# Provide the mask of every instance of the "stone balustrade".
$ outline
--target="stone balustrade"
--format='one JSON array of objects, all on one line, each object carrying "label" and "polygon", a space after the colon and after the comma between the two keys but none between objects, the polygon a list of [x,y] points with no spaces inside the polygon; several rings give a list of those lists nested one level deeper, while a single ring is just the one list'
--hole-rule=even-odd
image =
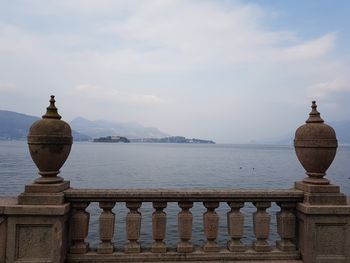
[{"label": "stone balustrade", "polygon": [[[174,260],[181,258],[203,260],[208,257],[212,260],[224,257],[228,261],[236,258],[255,259],[300,259],[300,253],[297,248],[295,235],[296,231],[296,218],[295,213],[296,203],[303,201],[303,192],[298,190],[245,190],[223,189],[168,189],[164,190],[140,189],[109,190],[83,189],[70,189],[65,191],[65,199],[72,204],[73,212],[70,220],[71,230],[71,245],[69,249],[68,262],[93,262],[98,259],[127,261],[132,253],[133,258],[144,257],[154,261],[161,255],[163,259]],[[178,223],[178,243],[176,247],[168,247],[164,241],[166,234],[167,215],[165,211],[167,204],[174,202],[178,204],[179,210],[177,217]],[[127,207],[129,211],[125,216],[126,245],[122,248],[115,248],[112,242],[116,226],[115,215],[112,210],[117,203],[121,203]],[[90,203],[98,203],[102,211],[99,217],[99,245],[95,248],[90,248],[86,240],[88,233],[89,220],[90,216],[86,209]],[[142,204],[147,202],[152,203],[153,208],[151,233],[153,240],[151,247],[145,247],[140,244],[140,232],[142,221],[142,216],[139,210]],[[203,232],[205,236],[205,242],[199,247],[194,246],[191,241],[193,229],[193,217],[202,215],[194,215],[190,212],[194,202],[200,202],[206,209],[203,215]],[[243,244],[244,232],[244,216],[240,211],[246,203],[253,203],[256,209],[252,215],[255,240],[252,244]],[[220,247],[217,242],[219,229],[219,216],[215,211],[220,205],[227,207],[227,220],[226,227],[230,238],[226,247]],[[280,237],[275,246],[271,246],[267,241],[269,235],[271,216],[276,216],[277,226],[277,231]],[[270,207],[273,201],[280,207],[280,211],[275,215],[271,215],[265,211]]]}]

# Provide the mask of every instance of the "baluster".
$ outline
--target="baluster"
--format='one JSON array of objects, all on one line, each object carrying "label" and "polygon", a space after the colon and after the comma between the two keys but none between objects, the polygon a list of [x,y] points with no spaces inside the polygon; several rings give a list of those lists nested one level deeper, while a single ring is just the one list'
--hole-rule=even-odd
[{"label": "baluster", "polygon": [[192,237],[192,226],[193,218],[192,213],[188,210],[193,207],[193,202],[180,202],[178,203],[179,207],[183,210],[178,213],[178,228],[180,241],[177,246],[177,252],[184,253],[188,253],[193,252],[193,246],[190,241]]},{"label": "baluster", "polygon": [[152,245],[151,250],[152,252],[157,253],[162,253],[166,252],[167,249],[165,244],[163,241],[164,237],[165,239],[166,229],[166,213],[162,210],[167,207],[167,202],[153,202],[153,207],[155,210],[152,215],[153,238],[155,241]]},{"label": "baluster", "polygon": [[100,240],[102,241],[99,245],[97,249],[97,253],[104,254],[113,253],[114,249],[114,247],[111,241],[113,237],[114,233],[115,219],[115,214],[111,211],[115,205],[115,202],[100,202],[99,205],[101,209],[103,209],[99,219],[99,230]]},{"label": "baluster", "polygon": [[281,238],[281,240],[276,241],[276,245],[280,250],[285,251],[292,251],[296,250],[296,246],[293,242],[294,237],[295,239],[296,223],[296,218],[292,211],[295,207],[295,203],[288,202],[284,202],[282,203],[277,203],[278,207],[279,205],[281,209],[281,211],[277,213],[277,231]]},{"label": "baluster", "polygon": [[219,247],[215,241],[218,237],[219,217],[215,211],[215,209],[219,207],[219,202],[203,202],[204,206],[208,209],[207,210],[203,215],[204,227],[204,232],[207,240],[206,240],[202,249],[206,252],[217,252],[219,251]]},{"label": "baluster", "polygon": [[228,241],[228,242],[227,246],[230,251],[237,252],[242,252],[246,250],[245,246],[244,245],[241,241],[242,236],[243,238],[244,226],[244,216],[240,211],[240,209],[244,206],[244,202],[228,202],[229,207],[230,205],[231,211],[227,213],[228,233],[232,240]]},{"label": "baluster", "polygon": [[253,215],[253,223],[254,233],[256,237],[257,240],[253,243],[253,248],[258,252],[266,252],[271,251],[271,248],[268,243],[267,240],[269,236],[269,231],[271,218],[270,215],[265,210],[271,206],[271,202],[255,202],[254,204],[257,209],[257,210]]},{"label": "baluster", "polygon": [[138,241],[140,237],[141,219],[141,214],[138,210],[141,206],[141,202],[126,202],[126,207],[130,210],[128,213],[126,217],[126,230],[127,238],[129,241],[127,245],[125,247],[125,252],[128,253],[140,253],[141,249],[141,247]]},{"label": "baluster", "polygon": [[89,202],[72,202],[72,207],[74,210],[73,215],[71,219],[71,234],[72,244],[70,248],[70,253],[77,254],[82,254],[86,253],[89,249],[89,243],[85,242],[85,240],[88,234],[89,222],[90,214],[84,210],[89,206]]}]

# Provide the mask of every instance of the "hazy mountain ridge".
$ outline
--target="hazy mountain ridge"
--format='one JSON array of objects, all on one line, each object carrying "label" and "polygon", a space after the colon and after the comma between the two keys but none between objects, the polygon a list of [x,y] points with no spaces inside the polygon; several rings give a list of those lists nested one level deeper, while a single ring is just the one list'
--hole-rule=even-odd
[{"label": "hazy mountain ridge", "polygon": [[[20,113],[4,110],[0,110],[0,140],[26,140],[29,130],[30,126],[36,121],[40,119],[39,117],[33,116],[28,115]],[[80,133],[72,129],[72,135],[75,141],[82,141],[91,140],[91,137]]]},{"label": "hazy mountain ridge", "polygon": [[10,111],[2,110],[0,110],[0,139],[6,140],[9,139],[21,139],[26,138],[27,135],[31,124],[39,119],[38,117],[23,114]]},{"label": "hazy mountain ridge", "polygon": [[[339,144],[350,144],[350,120],[343,120],[341,121],[332,121],[326,124],[330,125],[335,130],[337,138]],[[295,136],[294,132],[283,136],[277,136],[275,137],[257,141],[254,141],[259,144],[266,144],[287,145],[293,145],[294,136]]]},{"label": "hazy mountain ridge", "polygon": [[135,122],[123,123],[114,122],[103,120],[90,121],[90,120],[81,117],[77,117],[70,122],[71,127],[81,133],[86,134],[94,138],[117,135],[118,136],[123,136],[129,138],[161,138],[169,135],[165,133],[156,128],[150,127],[145,127],[140,124]]}]

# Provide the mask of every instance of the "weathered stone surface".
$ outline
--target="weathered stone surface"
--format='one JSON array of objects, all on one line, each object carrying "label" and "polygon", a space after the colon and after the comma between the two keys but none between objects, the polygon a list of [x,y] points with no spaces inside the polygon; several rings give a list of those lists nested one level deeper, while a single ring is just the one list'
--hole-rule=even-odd
[{"label": "weathered stone surface", "polygon": [[89,243],[85,242],[86,236],[87,238],[88,233],[90,214],[85,211],[85,210],[89,204],[88,202],[74,202],[76,203],[72,203],[72,208],[74,209],[73,214],[73,215],[70,221],[71,225],[70,224],[72,243],[73,243],[70,248],[70,253],[77,254],[82,254],[87,253],[87,252],[89,248]]},{"label": "weathered stone surface", "polygon": [[296,217],[292,211],[295,208],[296,204],[294,203],[287,202],[285,203],[279,203],[277,204],[281,207],[281,211],[277,213],[277,231],[281,238],[281,240],[276,241],[276,245],[280,250],[285,251],[292,251],[296,249],[296,247],[293,241],[295,237],[296,227]]},{"label": "weathered stone surface", "polygon": [[250,249],[244,252],[239,252],[233,253],[224,248],[217,252],[213,252],[209,253],[199,249],[197,249],[192,253],[180,253],[168,251],[167,253],[157,254],[150,252],[144,252],[137,254],[128,254],[115,252],[112,254],[102,255],[92,252],[82,255],[74,254],[68,255],[68,263],[87,262],[92,262],[96,263],[103,262],[135,262],[139,263],[146,262],[187,262],[198,263],[203,262],[212,263],[225,262],[230,263],[237,262],[246,263],[261,262],[267,263],[271,262],[276,263],[303,263],[299,260],[301,255],[297,251],[288,253],[277,250],[273,250],[269,252],[260,253]]},{"label": "weathered stone surface", "polygon": [[245,246],[241,241],[242,236],[243,238],[244,224],[244,216],[240,211],[240,209],[244,206],[244,202],[228,202],[228,205],[231,207],[231,211],[227,213],[228,234],[231,238],[227,245],[228,249],[233,252],[242,252],[246,250]]},{"label": "weathered stone surface", "polygon": [[167,207],[167,202],[153,202],[153,206],[155,210],[152,215],[152,226],[153,232],[152,230],[154,242],[152,245],[151,251],[154,253],[165,253],[167,250],[167,248],[163,240],[164,240],[166,233],[166,213],[162,210]]},{"label": "weathered stone surface", "polygon": [[305,204],[297,204],[297,214],[299,227],[298,238],[298,242],[302,257],[305,263],[322,263],[331,262],[348,263],[350,259],[350,250],[348,249],[350,246],[350,205],[338,206],[326,206],[320,205],[318,206]]},{"label": "weathered stone surface", "polygon": [[62,192],[65,190],[69,189],[70,185],[70,182],[68,181],[63,181],[62,183],[50,184],[30,184],[25,186],[25,192],[28,193],[57,193]]},{"label": "weathered stone surface", "polygon": [[6,249],[6,245],[7,229],[7,217],[6,217],[0,213],[0,262],[5,262]]},{"label": "weathered stone surface", "polygon": [[253,227],[254,233],[256,237],[256,241],[253,242],[253,248],[258,252],[266,252],[271,251],[271,248],[268,243],[267,240],[269,236],[269,232],[271,217],[266,211],[267,208],[271,206],[271,202],[255,202],[257,203],[252,203],[256,206],[257,210],[253,215]]},{"label": "weathered stone surface", "polygon": [[65,196],[67,201],[89,201],[93,200],[97,202],[109,200],[121,202],[152,202],[155,200],[161,200],[165,202],[179,202],[183,201],[198,202],[212,201],[223,202],[233,201],[242,202],[246,202],[248,199],[250,202],[261,201],[275,202],[282,201],[293,201],[297,202],[303,200],[303,192],[295,189],[285,190],[277,190],[270,189],[266,190],[258,189],[249,189],[245,190],[239,189],[224,189],[220,188],[202,189],[194,188],[196,189],[116,189],[69,189],[65,191]]},{"label": "weathered stone surface", "polygon": [[177,246],[177,252],[182,253],[189,253],[193,251],[193,246],[190,241],[192,237],[192,230],[193,218],[192,213],[188,210],[193,207],[193,202],[180,202],[178,203],[179,207],[183,210],[178,213],[178,229],[180,241]]},{"label": "weathered stone surface", "polygon": [[[68,212],[62,214],[62,211],[68,211],[69,204],[67,204],[62,207],[50,207],[48,213],[40,214],[40,211],[46,211],[42,208],[37,210],[35,206],[29,207],[18,205],[11,207],[6,207],[4,212],[9,211],[7,222],[6,255],[6,263],[19,262],[17,261],[30,263],[39,262],[63,263],[65,260],[67,249],[67,235],[68,231],[67,226]],[[21,210],[26,212],[21,214]]]},{"label": "weathered stone surface", "polygon": [[340,191],[340,187],[335,185],[330,184],[328,185],[318,185],[308,184],[301,181],[297,182],[295,182],[295,189],[296,189],[309,193],[339,193]]},{"label": "weathered stone surface", "polygon": [[39,169],[40,178],[36,179],[35,182],[41,184],[53,184],[63,182],[63,178],[57,176],[59,170],[67,159],[70,152],[73,138],[70,126],[65,122],[61,120],[61,117],[58,113],[55,104],[55,100],[53,95],[51,95],[50,104],[47,108],[46,114],[42,116],[42,119],[33,123],[29,130],[28,139],[29,152],[34,162]]},{"label": "weathered stone surface", "polygon": [[138,210],[141,206],[141,202],[127,202],[126,205],[127,208],[130,209],[126,217],[126,232],[127,238],[129,242],[125,247],[125,252],[128,253],[140,253],[141,251],[141,247],[138,241],[140,237],[141,221],[141,214]]},{"label": "weathered stone surface", "polygon": [[207,210],[203,215],[204,232],[206,237],[206,240],[203,246],[203,250],[206,252],[218,252],[220,249],[216,242],[217,236],[218,238],[219,221],[219,217],[215,211],[215,209],[219,207],[219,202],[205,202],[203,203]]},{"label": "weathered stone surface", "polygon": [[62,192],[60,193],[27,193],[25,192],[21,194],[18,197],[19,204],[26,205],[55,205],[64,204],[65,202],[64,194]]},{"label": "weathered stone surface", "polygon": [[324,122],[317,110],[317,106],[315,100],[312,103],[312,110],[309,115],[309,117],[306,121],[306,123],[298,128],[295,133],[295,138],[294,142],[295,150],[298,159],[306,171],[307,177],[302,181],[306,183],[318,185],[325,185],[329,184],[329,179],[323,178],[326,174],[327,170],[333,161],[336,154],[336,150],[338,145],[335,132],[333,128],[326,124]]},{"label": "weathered stone surface", "polygon": [[103,211],[100,216],[99,221],[99,233],[101,242],[98,247],[97,250],[98,253],[105,254],[111,253],[114,251],[114,247],[111,241],[113,237],[114,233],[115,218],[115,214],[111,211],[115,205],[115,202],[100,202],[99,206],[103,209]]}]

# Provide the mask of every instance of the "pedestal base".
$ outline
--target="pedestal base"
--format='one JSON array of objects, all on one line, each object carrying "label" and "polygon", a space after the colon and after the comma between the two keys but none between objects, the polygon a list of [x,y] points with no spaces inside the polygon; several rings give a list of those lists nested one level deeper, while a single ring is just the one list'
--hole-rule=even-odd
[{"label": "pedestal base", "polygon": [[304,192],[304,203],[306,203],[312,205],[346,205],[347,200],[345,195],[341,193],[340,192],[339,186],[331,185],[332,184],[326,185],[316,185],[310,184],[303,182],[296,182],[295,184],[295,188]]},{"label": "pedestal base", "polygon": [[246,249],[245,245],[240,241],[238,240],[229,240],[227,244],[227,248],[232,252],[244,252]]},{"label": "pedestal base", "polygon": [[253,242],[253,247],[255,251],[260,252],[270,252],[272,250],[271,245],[270,247],[267,241],[258,240]]},{"label": "pedestal base", "polygon": [[57,205],[64,204],[65,200],[64,199],[64,195],[63,191],[70,187],[70,181],[65,181],[57,184],[36,184],[36,183],[25,186],[25,192],[20,194],[18,198],[18,203],[22,205]]},{"label": "pedestal base", "polygon": [[141,251],[141,247],[139,243],[137,242],[131,242],[125,246],[125,253],[140,253]]},{"label": "pedestal base", "polygon": [[177,252],[182,253],[189,253],[193,252],[194,249],[192,244],[191,243],[187,241],[188,242],[183,242],[178,244],[177,247]]},{"label": "pedestal base", "polygon": [[219,252],[220,249],[218,245],[215,241],[206,241],[203,247],[203,250],[206,252]]}]

